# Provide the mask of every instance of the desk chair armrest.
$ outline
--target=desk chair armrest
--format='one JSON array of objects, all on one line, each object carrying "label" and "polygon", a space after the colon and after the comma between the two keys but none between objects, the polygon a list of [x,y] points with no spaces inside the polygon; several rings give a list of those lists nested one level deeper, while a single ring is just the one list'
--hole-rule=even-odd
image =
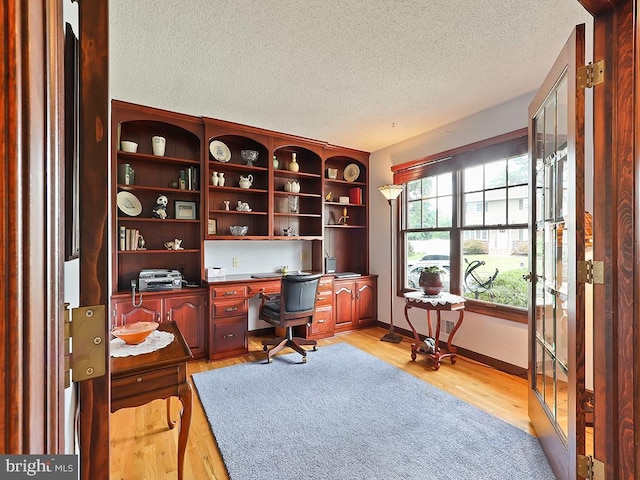
[{"label": "desk chair armrest", "polygon": [[259,292],[259,296],[261,300],[260,308],[259,306],[260,312],[263,308],[265,303],[271,301],[275,301],[279,300],[281,295],[279,294],[280,293],[276,294],[269,295],[263,292]]}]

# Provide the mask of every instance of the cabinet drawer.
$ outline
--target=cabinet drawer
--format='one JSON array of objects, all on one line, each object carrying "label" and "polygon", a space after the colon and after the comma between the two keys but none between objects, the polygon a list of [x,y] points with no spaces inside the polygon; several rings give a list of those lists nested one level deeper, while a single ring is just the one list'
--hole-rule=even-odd
[{"label": "cabinet drawer", "polygon": [[159,389],[173,386],[177,386],[180,380],[180,367],[172,367],[165,369],[118,378],[111,381],[111,391],[112,401],[119,400],[143,392],[147,392]]},{"label": "cabinet drawer", "polygon": [[219,318],[242,315],[246,315],[248,310],[248,301],[245,299],[231,299],[227,300],[218,300],[213,303],[213,319],[214,321]]},{"label": "cabinet drawer", "polygon": [[334,328],[333,311],[331,308],[322,308],[316,310],[313,322],[310,328],[310,334],[313,335],[325,334],[333,332]]},{"label": "cabinet drawer", "polygon": [[242,349],[246,348],[247,324],[245,318],[239,318],[229,321],[223,321],[212,324],[213,331],[211,340],[212,342],[212,348],[215,353],[219,353],[232,350]]},{"label": "cabinet drawer", "polygon": [[281,289],[281,280],[275,280],[271,281],[254,283],[248,285],[248,296],[252,297],[261,293],[264,293],[268,295],[278,294]]},{"label": "cabinet drawer", "polygon": [[332,305],[333,295],[333,290],[318,290],[316,300],[316,307],[330,306]]},{"label": "cabinet drawer", "polygon": [[245,298],[247,295],[247,287],[244,285],[227,285],[225,286],[219,286],[211,287],[211,297],[213,301],[213,299],[234,298]]}]

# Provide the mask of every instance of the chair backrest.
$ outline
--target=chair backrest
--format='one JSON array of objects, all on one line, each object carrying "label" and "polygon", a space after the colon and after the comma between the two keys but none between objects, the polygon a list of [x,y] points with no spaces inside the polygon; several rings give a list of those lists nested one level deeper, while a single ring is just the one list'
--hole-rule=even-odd
[{"label": "chair backrest", "polygon": [[281,291],[281,310],[285,315],[295,313],[312,312],[315,308],[315,304],[319,282],[322,274],[315,274],[311,275],[287,275],[282,278]]}]

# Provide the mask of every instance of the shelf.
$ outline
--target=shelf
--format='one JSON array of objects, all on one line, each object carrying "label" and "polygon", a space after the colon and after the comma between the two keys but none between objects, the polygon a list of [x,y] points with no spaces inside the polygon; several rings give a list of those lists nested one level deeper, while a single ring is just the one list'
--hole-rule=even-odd
[{"label": "shelf", "polygon": [[274,216],[294,217],[321,218],[321,214],[303,213],[296,213],[278,212],[274,212]]},{"label": "shelf", "polygon": [[345,180],[325,178],[325,184],[328,185],[332,184],[346,186],[355,186],[366,187],[366,183],[365,182],[355,181],[350,182]]},{"label": "shelf", "polygon": [[173,223],[179,224],[190,223],[194,223],[199,224],[201,220],[197,219],[175,219],[171,218],[163,219],[148,217],[123,217],[119,216],[117,221],[124,222],[156,222],[164,224]]},{"label": "shelf", "polygon": [[221,209],[219,210],[209,210],[209,213],[221,214],[226,215],[232,214],[237,215],[235,214],[248,215],[260,215],[265,216],[269,214],[267,212],[259,211],[253,211],[249,212],[245,211],[229,210],[225,210]]},{"label": "shelf", "polygon": [[144,249],[139,249],[135,250],[118,250],[119,255],[136,254],[146,255],[153,254],[151,255],[160,254],[170,254],[193,253],[200,253],[200,249],[190,249],[172,250]]},{"label": "shelf", "polygon": [[247,188],[249,189],[244,188],[229,186],[217,186],[209,185],[209,189],[210,193],[216,191],[220,192],[237,193],[260,194],[265,194],[269,191],[265,189]]},{"label": "shelf", "polygon": [[298,193],[291,192],[279,191],[275,191],[274,194],[276,196],[295,196],[313,198],[320,198],[321,196],[320,194],[310,193],[296,192]]},{"label": "shelf", "polygon": [[224,240],[263,240],[269,238],[269,235],[258,236],[254,235],[250,236],[249,235],[245,236],[222,235],[209,235],[207,239]]},{"label": "shelf", "polygon": [[274,177],[293,178],[320,178],[323,176],[320,174],[309,173],[303,172],[294,172],[286,170],[274,170]]},{"label": "shelf", "polygon": [[189,166],[195,166],[200,167],[200,161],[176,157],[160,156],[149,154],[125,152],[121,150],[117,150],[118,159],[128,159],[131,161],[139,161],[157,163],[171,164],[173,165],[177,164]]},{"label": "shelf", "polygon": [[364,229],[367,227],[363,225],[324,225],[325,228],[347,229]]},{"label": "shelf", "polygon": [[241,164],[226,162],[209,161],[209,171],[230,171],[255,172],[268,172],[268,168],[259,166],[249,166]]},{"label": "shelf", "polygon": [[186,194],[199,196],[200,190],[179,189],[168,187],[165,188],[156,186],[133,185],[117,184],[118,190],[131,191],[150,192],[157,193],[159,190],[168,195],[181,194]]},{"label": "shelf", "polygon": [[366,204],[361,204],[345,203],[333,202],[325,201],[325,205],[331,206],[342,207],[366,207]]}]

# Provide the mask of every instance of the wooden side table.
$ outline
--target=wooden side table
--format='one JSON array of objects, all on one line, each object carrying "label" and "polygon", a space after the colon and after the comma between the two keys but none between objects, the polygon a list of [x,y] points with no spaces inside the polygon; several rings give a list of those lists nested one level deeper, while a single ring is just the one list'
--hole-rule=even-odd
[{"label": "wooden side table", "polygon": [[[445,292],[437,296],[427,296],[420,292],[409,292],[404,294],[405,300],[405,307],[404,311],[407,322],[412,330],[415,341],[411,346],[412,351],[411,357],[414,362],[420,347],[423,343],[420,338],[418,333],[411,322],[408,313],[411,308],[418,308],[426,311],[428,330],[428,336],[434,338],[435,342],[435,348],[432,353],[420,352],[426,354],[434,363],[434,369],[439,370],[442,358],[449,357],[452,364],[455,364],[457,352],[456,348],[452,343],[455,334],[461,325],[464,317],[464,306],[465,298]],[[441,311],[458,311],[458,319],[453,329],[448,337],[446,351],[440,347]],[[437,319],[434,336],[431,321],[431,312],[435,310]]]},{"label": "wooden side table", "polygon": [[167,399],[167,422],[170,429],[174,428],[175,424],[170,417],[170,397],[177,396],[182,403],[181,418],[178,442],[178,479],[182,480],[184,471],[184,458],[191,421],[192,399],[192,391],[187,379],[187,362],[193,357],[185,339],[174,321],[160,323],[158,330],[173,333],[174,341],[166,347],[150,353],[134,356],[115,358],[111,357],[111,412],[115,412],[121,408],[140,406],[157,399]]}]

